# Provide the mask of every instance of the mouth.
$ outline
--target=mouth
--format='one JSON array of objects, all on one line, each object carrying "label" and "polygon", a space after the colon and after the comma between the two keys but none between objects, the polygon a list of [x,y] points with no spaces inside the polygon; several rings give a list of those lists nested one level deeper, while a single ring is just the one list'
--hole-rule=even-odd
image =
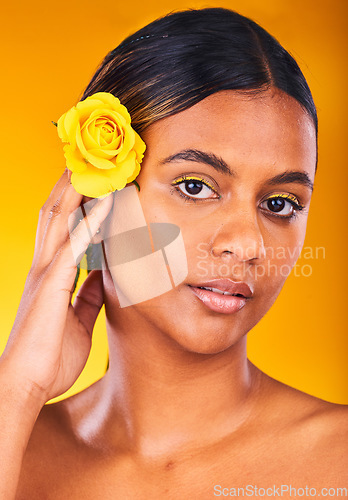
[{"label": "mouth", "polygon": [[225,291],[219,290],[218,288],[200,287],[196,287],[205,290],[212,291],[212,292],[224,295],[235,296],[245,298],[243,294],[237,293],[232,293]]},{"label": "mouth", "polygon": [[196,297],[209,309],[215,312],[226,314],[232,314],[241,310],[252,297],[253,293],[249,285],[244,282],[235,282],[229,279],[225,279],[221,280],[213,280],[206,283],[202,283],[195,285],[188,285]]}]

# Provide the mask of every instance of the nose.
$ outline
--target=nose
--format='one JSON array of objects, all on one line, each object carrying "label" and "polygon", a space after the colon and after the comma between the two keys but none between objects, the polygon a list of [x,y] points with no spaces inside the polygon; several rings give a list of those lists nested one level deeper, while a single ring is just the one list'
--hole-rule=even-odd
[{"label": "nose", "polygon": [[256,214],[238,212],[238,214],[234,214],[230,217],[226,217],[220,224],[215,232],[211,241],[211,251],[214,257],[219,257],[228,254],[233,254],[238,261],[243,262],[252,261],[256,263],[263,259],[266,254],[263,236]]}]

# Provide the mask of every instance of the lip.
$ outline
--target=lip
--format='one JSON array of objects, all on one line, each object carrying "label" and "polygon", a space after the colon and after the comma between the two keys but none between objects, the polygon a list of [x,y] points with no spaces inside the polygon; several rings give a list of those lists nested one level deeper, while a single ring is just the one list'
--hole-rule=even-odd
[{"label": "lip", "polygon": [[[219,313],[230,314],[237,312],[245,306],[248,300],[252,298],[253,292],[249,285],[244,282],[236,282],[229,279],[216,279],[189,286],[192,291],[196,296],[199,299],[211,310]],[[238,294],[238,296],[234,295],[223,295],[219,293],[199,288],[200,287],[205,287],[216,288],[224,292],[227,292],[233,294]]]}]

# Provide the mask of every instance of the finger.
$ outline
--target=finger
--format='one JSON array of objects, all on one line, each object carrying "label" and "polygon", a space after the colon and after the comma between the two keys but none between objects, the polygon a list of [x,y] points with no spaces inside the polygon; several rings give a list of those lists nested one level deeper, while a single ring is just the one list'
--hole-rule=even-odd
[{"label": "finger", "polygon": [[42,238],[44,233],[51,208],[55,203],[60,196],[62,192],[65,187],[70,181],[70,173],[67,168],[66,168],[52,190],[48,198],[40,210],[38,223],[36,235],[36,248],[40,247]]},{"label": "finger", "polygon": [[42,207],[41,211],[45,214],[47,213],[48,214],[51,207],[59,197],[66,184],[71,181],[70,180],[71,172],[66,168],[65,168],[63,173],[56,183],[49,195],[47,199]]},{"label": "finger", "polygon": [[61,269],[64,268],[71,271],[76,269],[77,263],[79,263],[89,244],[93,238],[110,211],[113,203],[113,195],[111,194],[105,198],[98,200],[89,213],[75,228],[66,241],[61,249],[57,253],[53,264],[54,266],[57,262]]},{"label": "finger", "polygon": [[79,207],[82,200],[82,195],[77,193],[69,181],[65,186],[56,202],[51,208],[43,235],[38,255],[39,266],[43,268],[50,264],[57,252],[67,240],[69,235],[69,216]]},{"label": "finger", "polygon": [[103,296],[103,291],[102,272],[98,270],[91,271],[79,290],[73,305],[75,312],[80,321],[85,327],[91,337],[93,330],[97,318],[104,301]]},{"label": "finger", "polygon": [[70,171],[66,168],[65,168],[61,176],[56,183],[46,201],[44,205],[43,206],[47,205],[50,206],[54,203],[65,184],[69,181],[70,177]]}]

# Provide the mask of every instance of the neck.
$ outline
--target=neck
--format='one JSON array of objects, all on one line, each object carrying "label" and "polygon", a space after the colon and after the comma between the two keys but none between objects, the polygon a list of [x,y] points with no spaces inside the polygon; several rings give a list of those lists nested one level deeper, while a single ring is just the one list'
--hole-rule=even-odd
[{"label": "neck", "polygon": [[248,361],[246,354],[246,337],[241,338],[235,345],[217,354],[200,354],[187,351],[155,328],[138,318],[129,308],[117,309],[117,318],[108,318],[109,354],[109,370],[100,382],[98,389],[99,411],[100,420],[94,418],[95,424],[107,434],[109,444],[113,439],[118,449],[122,448],[142,456],[161,456],[177,450],[199,447],[218,442],[238,429],[248,418],[255,401],[255,397],[259,382],[259,370]]}]

